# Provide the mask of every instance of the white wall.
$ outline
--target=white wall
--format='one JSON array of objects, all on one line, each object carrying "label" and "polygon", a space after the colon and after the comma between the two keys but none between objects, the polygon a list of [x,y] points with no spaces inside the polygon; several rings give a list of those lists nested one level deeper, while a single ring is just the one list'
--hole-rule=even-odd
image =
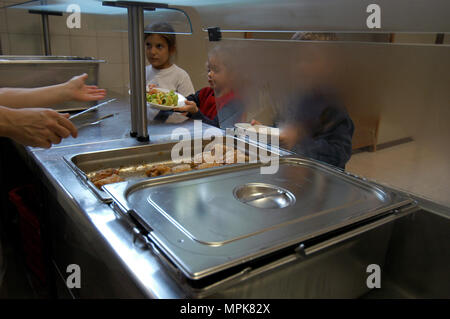
[{"label": "white wall", "polygon": [[[0,12],[0,36],[2,44],[2,50],[3,54],[12,54],[11,51],[18,55],[21,54],[36,54],[42,50],[41,45],[42,40],[41,37],[41,26],[40,17],[36,15],[25,14],[14,12],[6,12],[3,8]],[[21,1],[0,1],[0,7],[20,2]]]}]

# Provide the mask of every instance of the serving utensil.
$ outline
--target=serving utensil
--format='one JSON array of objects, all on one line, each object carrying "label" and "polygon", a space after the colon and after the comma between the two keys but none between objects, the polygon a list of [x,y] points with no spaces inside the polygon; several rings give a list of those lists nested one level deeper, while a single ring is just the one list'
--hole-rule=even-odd
[{"label": "serving utensil", "polygon": [[95,121],[93,122],[83,124],[78,127],[78,129],[88,126],[100,124],[99,123],[106,119],[110,117],[112,117],[115,115],[113,114],[109,114],[107,115],[106,115],[102,117],[101,117]]},{"label": "serving utensil", "polygon": [[114,98],[109,100],[93,106],[83,111],[70,116],[69,119],[70,120],[71,120],[81,115],[92,111],[100,107],[101,106],[105,105],[116,100],[116,98]]}]

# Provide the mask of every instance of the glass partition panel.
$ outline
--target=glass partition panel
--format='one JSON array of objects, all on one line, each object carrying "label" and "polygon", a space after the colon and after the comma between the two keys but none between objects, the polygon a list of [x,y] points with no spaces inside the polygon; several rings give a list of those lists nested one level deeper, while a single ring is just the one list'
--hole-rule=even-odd
[{"label": "glass partition panel", "polygon": [[[23,10],[39,12],[58,13],[70,13],[79,11],[81,20],[85,19],[93,21],[90,25],[91,31],[121,31],[126,32],[128,29],[128,16],[126,8],[103,5],[103,1],[95,0],[41,0],[37,1],[31,1],[20,4],[7,6],[8,10]],[[159,23],[164,22],[169,24],[174,28],[174,33],[181,34],[192,34],[192,26],[189,16],[183,10],[175,8],[157,8],[154,10],[144,10],[144,25],[150,25],[154,23]],[[102,16],[106,17],[100,18],[94,16]],[[92,19],[97,19],[96,24]]]},{"label": "glass partition panel", "polygon": [[53,12],[67,12],[69,8],[73,8],[73,5],[79,6],[81,14],[100,14],[109,15],[126,14],[126,9],[116,7],[104,6],[102,5],[102,1],[98,0],[35,0],[33,1],[25,1],[21,3],[8,5],[7,8],[12,8],[30,10]]},{"label": "glass partition panel", "polygon": [[[450,22],[447,15],[450,10],[450,2],[445,0],[398,0],[394,1],[388,0],[373,1],[369,0],[324,0],[320,1],[310,0],[288,0],[278,1],[264,0],[242,1],[234,0],[222,1],[202,1],[195,5],[201,16],[204,28],[213,27],[219,27],[225,31],[270,31],[293,32],[301,30],[306,31],[350,31],[403,32],[450,32]],[[379,28],[370,29],[367,21],[372,19],[375,12],[380,12],[380,23]],[[379,9],[374,10],[371,4],[377,4]]]},{"label": "glass partition panel", "polygon": [[[283,146],[303,155],[338,166],[344,163],[347,170],[356,174],[421,195],[449,206],[448,190],[450,182],[450,148],[446,147],[450,138],[450,74],[449,45],[416,45],[363,43],[332,41],[274,41],[225,39],[218,43],[209,43],[209,73],[215,93],[220,127],[232,127],[241,122],[249,123],[253,120],[281,128],[280,142]],[[348,144],[349,136],[352,144]]]},{"label": "glass partition panel", "polygon": [[173,8],[167,9],[162,8],[158,8],[153,11],[144,11],[144,25],[147,27],[143,29],[146,33],[149,32],[148,27],[153,24],[160,23],[167,23],[171,25],[174,31],[173,33],[180,34],[193,34],[192,25],[189,17],[184,11]]},{"label": "glass partition panel", "polygon": [[445,38],[450,38],[450,33],[413,33],[409,32],[395,33],[383,33],[361,32],[356,33],[348,32],[333,32],[330,38],[330,33],[320,32],[285,32],[281,33],[267,32],[247,32],[240,34],[236,32],[232,33],[225,33],[224,37],[230,38],[230,37],[251,39],[296,40],[304,41],[313,35],[316,41],[336,41],[367,42],[390,43],[426,44],[442,44],[445,42]]},{"label": "glass partition panel", "polygon": [[[278,31],[282,32],[309,31],[342,31],[365,32],[369,31],[382,32],[450,32],[450,21],[447,16],[450,9],[450,2],[446,0],[379,0],[375,2],[371,0],[283,0],[279,1],[265,0],[199,0],[195,1],[181,0],[162,1],[158,0],[148,1],[136,0],[133,2],[167,4],[172,7],[183,6],[194,7],[198,12],[201,18],[203,28],[218,27],[225,31]],[[102,1],[96,0],[43,0],[39,1],[28,1],[23,6],[28,7],[45,6],[46,10],[60,10],[72,3],[81,5],[85,13],[110,14],[116,14],[118,9],[112,7],[106,8],[101,5]]]}]

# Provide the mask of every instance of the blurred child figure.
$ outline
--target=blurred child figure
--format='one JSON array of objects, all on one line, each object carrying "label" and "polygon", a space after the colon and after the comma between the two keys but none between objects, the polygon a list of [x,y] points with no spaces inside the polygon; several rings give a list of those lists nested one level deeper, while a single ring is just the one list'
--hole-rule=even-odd
[{"label": "blurred child figure", "polygon": [[204,122],[222,128],[233,127],[235,123],[242,121],[244,113],[243,105],[233,89],[235,82],[235,74],[231,57],[231,48],[220,46],[216,46],[209,52],[207,65],[209,86],[202,89],[187,97],[186,106],[178,108],[179,111],[184,111],[188,112],[188,117],[195,119],[200,119]]},{"label": "blurred child figure", "polygon": [[151,32],[145,34],[146,56],[150,64],[146,68],[146,80],[147,86],[149,85],[176,91],[182,95],[187,96],[195,92],[192,82],[187,72],[171,62],[176,50],[176,38],[174,30],[170,24],[166,23],[157,23],[146,28],[146,32]]},{"label": "blurred child figure", "polygon": [[292,115],[291,119],[287,119],[281,124],[280,135],[280,143],[290,150],[294,152],[344,169],[346,164],[351,157],[352,145],[352,138],[354,130],[354,125],[345,108],[339,101],[335,94],[327,90],[316,89],[303,96],[295,105],[297,106]]},{"label": "blurred child figure", "polygon": [[[302,92],[289,103],[290,109],[284,114],[279,114],[277,122],[280,127],[280,145],[294,152],[329,164],[343,169],[351,156],[354,125],[344,106],[338,96],[327,82],[331,69],[331,65],[317,47],[301,49],[310,50],[308,55],[309,59],[303,59],[297,63],[295,74],[301,74],[303,81]],[[334,34],[322,33],[315,34],[310,33],[295,33],[292,40],[305,40],[328,41],[337,39]],[[252,125],[260,123],[253,120]]]},{"label": "blurred child figure", "polygon": [[203,88],[193,94],[187,96],[185,102],[186,106],[179,107],[178,111],[182,112],[186,112],[186,116],[192,119],[198,120],[202,120],[203,122],[214,126],[219,127],[219,122],[217,114],[216,102],[215,97],[215,93],[213,87],[213,83],[211,77],[211,72],[208,61],[207,66],[207,72],[208,82],[209,86]]}]

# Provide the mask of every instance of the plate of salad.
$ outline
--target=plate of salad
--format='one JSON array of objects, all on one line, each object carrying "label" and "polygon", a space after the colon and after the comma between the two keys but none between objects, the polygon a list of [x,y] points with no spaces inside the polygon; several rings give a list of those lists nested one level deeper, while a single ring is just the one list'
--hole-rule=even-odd
[{"label": "plate of salad", "polygon": [[175,91],[161,88],[152,88],[147,92],[146,97],[148,105],[153,108],[161,110],[172,110],[175,108],[185,105],[185,97]]}]

